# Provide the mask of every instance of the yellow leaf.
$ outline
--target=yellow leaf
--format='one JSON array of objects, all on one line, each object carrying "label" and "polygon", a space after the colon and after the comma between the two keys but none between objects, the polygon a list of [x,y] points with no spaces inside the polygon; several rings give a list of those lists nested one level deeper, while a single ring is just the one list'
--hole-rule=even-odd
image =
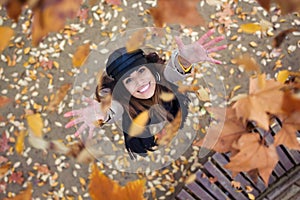
[{"label": "yellow leaf", "polygon": [[4,200],[31,200],[32,198],[32,184],[30,183],[29,182],[27,188],[23,191],[19,193],[19,194],[14,197],[8,198],[4,198]]},{"label": "yellow leaf", "polygon": [[133,33],[130,37],[126,42],[126,48],[127,52],[129,52],[134,51],[140,48],[144,42],[145,38],[144,36],[145,32],[145,29],[141,29]]},{"label": "yellow leaf", "polygon": [[278,72],[277,81],[282,82],[280,83],[285,83],[285,82],[289,76],[290,74],[291,73],[287,70],[283,70]]},{"label": "yellow leaf", "polygon": [[146,125],[149,119],[149,112],[150,111],[146,110],[142,112],[137,116],[137,117],[133,119],[131,124],[129,128],[128,134],[133,137],[134,137],[140,134],[144,131]]},{"label": "yellow leaf", "polygon": [[74,67],[81,67],[84,63],[90,51],[90,44],[88,43],[80,46],[79,46],[73,56],[72,62]]},{"label": "yellow leaf", "polygon": [[248,194],[248,198],[251,200],[255,200],[255,196],[253,194],[249,193]]},{"label": "yellow leaf", "polygon": [[239,56],[234,59],[234,64],[240,65],[247,71],[254,71],[258,73],[260,72],[260,67],[257,63],[255,59],[248,54],[244,54]]},{"label": "yellow leaf", "polygon": [[10,163],[8,163],[4,164],[4,165],[0,167],[0,179],[2,179],[8,171],[10,169],[11,165]]},{"label": "yellow leaf", "polygon": [[248,23],[247,24],[243,24],[239,27],[241,28],[243,32],[252,34],[253,33],[257,32],[255,31],[260,31],[262,30],[262,26],[260,24]]},{"label": "yellow leaf", "polygon": [[1,26],[0,29],[1,34],[0,39],[0,53],[6,48],[9,43],[9,42],[12,36],[13,38],[14,34],[14,30],[9,27],[5,27]]},{"label": "yellow leaf", "polygon": [[52,111],[56,110],[59,104],[64,98],[71,87],[72,85],[69,83],[65,83],[67,84],[62,85],[56,93],[56,96],[55,94],[53,101],[52,99],[47,108],[47,110]]},{"label": "yellow leaf", "polygon": [[43,121],[40,114],[38,113],[34,114],[30,114],[26,116],[27,122],[29,127],[32,131],[35,136],[38,137],[42,137],[43,133],[42,134],[43,125]]},{"label": "yellow leaf", "polygon": [[16,144],[15,148],[17,153],[20,154],[23,152],[24,148],[24,140],[26,132],[23,130],[22,131],[21,130],[19,134],[18,132],[17,140],[15,146]]},{"label": "yellow leaf", "polygon": [[92,200],[105,200],[112,199],[133,200],[131,199],[138,200],[143,200],[145,199],[143,195],[144,194],[145,180],[138,180],[130,182],[125,186],[121,186],[116,182],[115,181],[110,179],[106,176],[100,171],[95,163],[94,163],[92,167],[92,171],[90,175],[90,181],[88,187],[89,193],[91,197]]},{"label": "yellow leaf", "polygon": [[168,102],[172,101],[175,97],[174,93],[166,92],[162,92],[159,97],[161,99],[166,102]]},{"label": "yellow leaf", "polygon": [[185,179],[185,184],[189,184],[195,181],[196,179],[196,174],[194,174],[196,173],[192,174]]}]

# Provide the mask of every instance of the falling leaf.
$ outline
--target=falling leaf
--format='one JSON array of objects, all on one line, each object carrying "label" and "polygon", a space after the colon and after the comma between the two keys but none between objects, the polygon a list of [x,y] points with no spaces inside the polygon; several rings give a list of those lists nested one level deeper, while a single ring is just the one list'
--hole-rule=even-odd
[{"label": "falling leaf", "polygon": [[23,174],[21,171],[16,171],[18,172],[14,172],[10,175],[8,181],[9,179],[9,183],[12,183],[10,182],[14,183],[21,184],[19,185],[23,184],[24,181]]},{"label": "falling leaf", "polygon": [[287,70],[281,70],[280,72],[279,70],[277,77],[277,81],[281,83],[285,83],[288,78],[290,74],[291,73]]},{"label": "falling leaf", "polygon": [[295,28],[291,28],[286,30],[285,30],[281,32],[277,35],[276,36],[273,40],[273,43],[272,44],[274,48],[279,48],[282,43],[288,34],[293,32],[295,31],[299,31],[299,30]]},{"label": "falling leaf", "polygon": [[6,5],[7,13],[7,14],[9,17],[17,22],[20,15],[22,11],[22,9],[26,1],[16,0],[9,0]]},{"label": "falling leaf", "polygon": [[207,102],[205,101],[210,101],[210,97],[209,93],[206,89],[201,86],[199,90],[198,90],[196,94],[198,95],[196,96],[200,99],[199,100],[203,101]]},{"label": "falling leaf", "polygon": [[37,46],[44,36],[45,36],[50,32],[55,32],[60,30],[64,28],[65,22],[67,18],[75,18],[78,11],[80,7],[82,0],[62,0],[58,1],[46,0],[44,1],[40,1],[39,6],[35,7],[33,10],[32,34],[32,42],[33,46]]},{"label": "falling leaf", "polygon": [[90,44],[89,43],[79,46],[73,56],[72,61],[74,67],[81,67],[84,63],[86,59],[90,52]]},{"label": "falling leaf", "polygon": [[110,5],[114,5],[119,6],[121,5],[121,0],[105,0],[106,3]]},{"label": "falling leaf", "polygon": [[278,131],[274,137],[274,145],[277,146],[282,144],[290,149],[292,149],[300,151],[300,144],[298,140],[297,139],[297,131],[300,130],[300,112],[295,112],[286,117],[283,117],[282,122],[282,126],[280,130]]},{"label": "falling leaf", "polygon": [[190,92],[196,92],[202,87],[195,85],[187,85],[179,84],[178,90],[179,92],[185,94],[183,93]]},{"label": "falling leaf", "polygon": [[242,55],[241,55],[235,58],[233,62],[234,62],[234,64],[240,65],[247,71],[254,71],[258,73],[260,72],[260,67],[257,63],[255,59],[248,54],[244,54]]},{"label": "falling leaf", "polygon": [[199,0],[191,0],[187,1],[175,0],[172,1],[168,0],[159,0],[157,4],[157,7],[154,8],[150,8],[150,13],[153,18],[154,22],[157,27],[162,27],[164,23],[175,24],[181,24],[189,26],[194,26],[205,25],[205,22],[198,12],[197,7]]},{"label": "falling leaf", "polygon": [[3,165],[0,167],[0,178],[1,180],[10,169],[11,165],[10,163],[7,163]]},{"label": "falling leaf", "polygon": [[266,81],[265,78],[265,74],[262,74],[262,79],[265,80],[265,86],[262,88],[260,85],[258,78],[251,78],[249,85],[249,94],[247,97],[239,99],[234,103],[233,107],[236,111],[237,117],[242,118],[244,123],[252,120],[256,122],[258,126],[266,130],[269,130],[269,118],[268,113],[275,114],[282,113],[282,105],[284,93],[280,89],[284,87],[284,85],[272,79]]},{"label": "falling leaf", "polygon": [[26,189],[18,194],[14,197],[9,198],[5,198],[2,200],[31,200],[32,198],[32,184],[30,183],[28,183],[28,185]]},{"label": "falling leaf", "polygon": [[253,194],[249,193],[248,192],[248,196],[249,200],[255,200],[255,196]]},{"label": "falling leaf", "polygon": [[0,138],[0,152],[4,152],[8,150],[10,147],[10,145],[8,143],[9,141],[7,137],[5,132],[2,133],[2,138]]},{"label": "falling leaf", "polygon": [[243,134],[237,142],[233,144],[233,147],[240,151],[236,155],[231,157],[229,163],[224,166],[226,168],[230,170],[239,172],[246,171],[246,172],[254,169],[258,169],[260,175],[264,181],[265,185],[268,185],[269,178],[279,159],[275,146],[271,145],[268,147],[264,145],[260,138],[260,135],[256,133],[251,133],[247,134]]},{"label": "falling leaf", "polygon": [[300,12],[300,7],[299,0],[275,0],[275,1],[280,7],[281,11],[283,15],[294,12]]},{"label": "falling leaf", "polygon": [[0,53],[7,47],[10,41],[10,40],[14,35],[14,30],[9,27],[0,26],[0,30],[1,34],[0,39]]},{"label": "falling leaf", "polygon": [[19,132],[17,136],[17,140],[15,146],[16,151],[18,154],[22,154],[22,153],[24,149],[24,140],[26,132],[23,130]]},{"label": "falling leaf", "polygon": [[41,114],[39,113],[35,113],[37,114],[27,114],[26,117],[28,125],[33,134],[37,137],[42,137],[43,133],[42,131],[43,127],[43,121],[41,117]]},{"label": "falling leaf", "polygon": [[144,37],[146,31],[145,29],[141,29],[137,31],[132,34],[126,42],[126,51],[129,52],[134,51],[138,49],[143,45],[145,39],[145,35]]},{"label": "falling leaf", "polygon": [[129,128],[128,135],[134,137],[142,133],[145,129],[147,123],[149,119],[149,112],[150,111],[146,110],[142,112],[141,112],[137,117],[133,119],[131,124]]},{"label": "falling leaf", "polygon": [[8,159],[6,157],[0,156],[0,164],[1,164],[8,161]]},{"label": "falling leaf", "polygon": [[159,97],[160,99],[166,102],[168,102],[172,101],[175,97],[174,93],[168,92],[162,92]]},{"label": "falling leaf", "polygon": [[270,4],[271,0],[257,0],[260,5],[266,10],[269,11],[270,9]]},{"label": "falling leaf", "polygon": [[[296,111],[300,112],[300,99],[299,94],[296,93],[291,90],[287,90],[289,91],[285,91],[282,105],[282,109],[287,113],[292,113]],[[294,88],[292,89],[300,90],[300,85],[297,86],[299,87]]]},{"label": "falling leaf", "polygon": [[103,200],[112,199],[133,200],[131,199],[140,200],[144,200],[145,181],[143,180],[138,180],[127,183],[125,186],[121,186],[117,183],[106,176],[99,170],[96,164],[93,164],[92,171],[90,175],[90,182],[88,188],[90,196],[92,200]]},{"label": "falling leaf", "polygon": [[197,176],[196,175],[195,173],[194,173],[190,175],[185,178],[185,184],[189,184],[195,181]]},{"label": "falling leaf", "polygon": [[247,33],[252,34],[258,31],[261,31],[262,30],[262,26],[259,24],[252,23],[248,23],[246,24],[241,24],[241,26],[240,27],[243,32]]},{"label": "falling leaf", "polygon": [[52,111],[56,110],[61,101],[62,101],[70,89],[72,85],[69,83],[65,83],[67,84],[63,84],[56,93],[54,98],[49,104],[47,108],[47,110]]}]

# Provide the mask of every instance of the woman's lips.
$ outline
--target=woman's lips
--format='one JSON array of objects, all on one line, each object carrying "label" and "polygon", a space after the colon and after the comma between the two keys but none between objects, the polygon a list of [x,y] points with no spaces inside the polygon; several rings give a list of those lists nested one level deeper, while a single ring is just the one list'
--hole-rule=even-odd
[{"label": "woman's lips", "polygon": [[142,86],[141,86],[139,90],[138,91],[138,92],[143,93],[149,89],[150,85],[150,83],[147,84]]}]

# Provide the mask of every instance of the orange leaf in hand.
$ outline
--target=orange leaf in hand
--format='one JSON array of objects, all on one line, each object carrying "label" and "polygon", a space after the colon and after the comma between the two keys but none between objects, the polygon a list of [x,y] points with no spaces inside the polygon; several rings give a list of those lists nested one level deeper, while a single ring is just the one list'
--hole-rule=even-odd
[{"label": "orange leaf in hand", "polygon": [[[233,107],[236,111],[237,117],[243,119],[244,123],[248,120],[252,120],[256,122],[258,126],[266,130],[270,129],[269,128],[269,118],[268,113],[275,114],[279,114],[283,112],[281,107],[283,100],[284,92],[280,90],[284,85],[274,80],[265,80],[265,74],[263,74],[261,80],[266,81],[262,83],[264,84],[259,84],[260,80],[259,78],[250,78],[249,94],[247,97],[239,99],[234,103]],[[260,87],[258,86],[263,85]]]},{"label": "orange leaf in hand", "polygon": [[187,1],[175,0],[169,1],[171,0],[159,0],[156,8],[152,8],[150,9],[150,13],[152,16],[154,20],[155,25],[158,27],[162,27],[164,23],[177,24],[181,24],[189,26],[193,26],[204,25],[205,23],[204,19],[200,15],[197,10],[197,5],[199,1],[200,0],[191,0]]},{"label": "orange leaf in hand", "polygon": [[270,145],[269,147],[265,146],[263,142],[260,138],[260,135],[256,133],[251,133],[247,134],[243,134],[237,142],[233,143],[233,147],[240,151],[235,155],[230,158],[230,162],[224,167],[235,172],[250,171],[254,169],[258,169],[258,171],[263,180],[266,185],[268,184],[269,178],[274,168],[279,160],[276,149],[274,145]]}]

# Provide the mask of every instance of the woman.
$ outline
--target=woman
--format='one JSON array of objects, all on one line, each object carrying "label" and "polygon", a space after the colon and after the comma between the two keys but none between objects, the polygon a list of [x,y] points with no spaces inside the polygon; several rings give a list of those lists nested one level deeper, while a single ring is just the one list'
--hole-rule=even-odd
[{"label": "woman", "polygon": [[[179,111],[181,115],[181,127],[188,113],[187,105],[189,101],[186,95],[179,93],[177,87],[174,82],[185,78],[185,76],[191,72],[193,64],[202,61],[207,61],[218,64],[222,63],[208,56],[209,53],[225,49],[227,45],[217,46],[213,46],[218,42],[224,39],[223,35],[214,39],[204,44],[204,42],[215,32],[211,29],[196,42],[185,46],[179,37],[175,38],[179,50],[174,51],[169,62],[161,67],[164,62],[155,52],[147,55],[140,49],[128,53],[125,48],[121,48],[113,52],[109,57],[106,67],[106,72],[104,72],[95,93],[96,100],[87,99],[89,106],[83,109],[71,111],[65,114],[64,117],[75,116],[79,117],[67,123],[66,128],[68,128],[82,122],[84,122],[74,135],[80,135],[87,127],[91,136],[97,123],[94,122],[109,123],[122,117],[122,127],[124,135],[126,148],[131,158],[135,157],[135,152],[143,156],[147,154],[147,151],[152,151],[157,144],[154,136],[147,127],[138,136],[130,134],[129,129],[132,123],[132,120],[145,111],[149,111],[149,118],[147,125],[155,124],[166,121],[170,122],[175,118]],[[106,110],[100,109],[102,99],[105,93],[112,97],[110,108]],[[174,98],[167,101],[160,97],[162,93],[174,94]]]}]

